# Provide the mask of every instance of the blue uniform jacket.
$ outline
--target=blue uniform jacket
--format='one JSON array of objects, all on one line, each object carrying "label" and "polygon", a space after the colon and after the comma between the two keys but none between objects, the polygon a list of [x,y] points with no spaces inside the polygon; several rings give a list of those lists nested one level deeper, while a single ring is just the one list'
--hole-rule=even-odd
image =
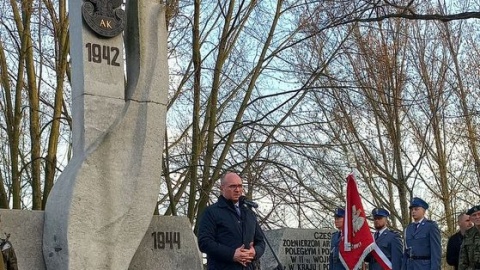
[{"label": "blue uniform jacket", "polygon": [[424,219],[418,226],[414,223],[410,223],[405,230],[405,249],[403,259],[403,270],[441,270],[441,240],[440,231],[436,222],[430,220]]},{"label": "blue uniform jacket", "polygon": [[251,264],[244,267],[239,263],[233,261],[235,250],[243,244],[248,247],[249,243],[253,241],[257,260],[263,255],[265,248],[265,243],[262,231],[256,220],[256,215],[249,209],[240,202],[241,216],[238,216],[232,202],[227,200],[221,195],[217,202],[206,208],[200,220],[198,234],[199,250],[207,254],[207,262],[209,270],[241,270],[254,268]]},{"label": "blue uniform jacket", "polygon": [[341,240],[341,236],[340,231],[337,231],[332,234],[331,242],[330,247],[329,265],[329,269],[332,270],[344,270],[347,268],[345,268],[340,260],[339,255],[339,245]]},{"label": "blue uniform jacket", "polygon": [[[377,245],[391,262],[392,264],[392,270],[400,270],[402,266],[403,246],[401,237],[398,233],[388,229],[386,229],[381,233],[375,241]],[[380,264],[377,263],[373,258],[373,256],[370,256],[369,270],[383,270]]]}]

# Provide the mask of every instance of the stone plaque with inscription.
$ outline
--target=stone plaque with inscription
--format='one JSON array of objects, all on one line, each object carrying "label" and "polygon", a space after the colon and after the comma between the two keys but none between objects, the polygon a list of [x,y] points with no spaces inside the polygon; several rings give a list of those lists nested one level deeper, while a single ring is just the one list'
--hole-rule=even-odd
[{"label": "stone plaque with inscription", "polygon": [[130,265],[129,270],[146,270],[161,269],[170,270],[178,269],[203,270],[202,263],[201,254],[198,248],[196,238],[192,230],[191,225],[187,217],[154,216],[148,230],[145,235]]},{"label": "stone plaque with inscription", "polygon": [[[285,228],[264,232],[267,238],[280,261],[286,270],[327,270],[330,251],[330,242],[331,236],[334,230],[324,229],[301,229]],[[278,264],[268,246],[265,252],[261,259],[261,263],[262,269],[274,269]]]}]

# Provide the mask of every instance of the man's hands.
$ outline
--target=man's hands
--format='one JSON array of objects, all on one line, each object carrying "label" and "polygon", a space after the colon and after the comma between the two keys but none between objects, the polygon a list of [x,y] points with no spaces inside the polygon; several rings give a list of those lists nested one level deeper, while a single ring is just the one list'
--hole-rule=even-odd
[{"label": "man's hands", "polygon": [[250,243],[250,248],[248,249],[245,248],[245,245],[243,245],[235,250],[235,254],[234,255],[233,260],[245,266],[253,260],[255,256],[255,250],[253,246],[253,242]]},{"label": "man's hands", "polygon": [[256,252],[254,248],[254,243],[252,242],[251,241],[249,245],[250,247],[248,250],[250,255],[251,255],[253,261],[253,258],[255,258]]}]

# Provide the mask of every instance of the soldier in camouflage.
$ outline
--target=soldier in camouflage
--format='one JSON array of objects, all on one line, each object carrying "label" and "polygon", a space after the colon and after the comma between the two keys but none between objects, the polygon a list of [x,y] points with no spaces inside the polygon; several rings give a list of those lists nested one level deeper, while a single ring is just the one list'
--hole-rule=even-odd
[{"label": "soldier in camouflage", "polygon": [[0,247],[2,254],[3,264],[0,268],[0,269],[9,270],[18,270],[17,264],[17,260],[15,252],[13,247],[11,243],[8,239],[10,235],[8,234],[6,238],[7,239],[0,239]]},{"label": "soldier in camouflage", "polygon": [[474,224],[474,226],[466,231],[460,252],[459,263],[458,270],[480,270],[480,204],[471,208],[466,214],[470,215],[470,219]]}]

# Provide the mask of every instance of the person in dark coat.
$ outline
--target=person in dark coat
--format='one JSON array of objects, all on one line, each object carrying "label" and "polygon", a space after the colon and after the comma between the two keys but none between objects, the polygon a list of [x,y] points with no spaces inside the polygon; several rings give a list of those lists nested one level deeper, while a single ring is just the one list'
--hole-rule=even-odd
[{"label": "person in dark coat", "polygon": [[330,245],[329,266],[329,270],[344,270],[346,269],[342,263],[339,256],[339,247],[341,240],[344,218],[345,214],[345,210],[342,208],[336,208],[334,214],[335,222],[335,226],[338,231],[333,233],[332,236]]},{"label": "person in dark coat", "polygon": [[436,222],[425,218],[425,213],[429,206],[424,200],[414,197],[409,206],[413,220],[413,222],[408,225],[405,231],[405,246],[403,260],[403,265],[402,269],[407,270],[441,270],[441,240],[440,231]]},{"label": "person in dark coat", "polygon": [[221,177],[221,195],[216,203],[206,208],[200,220],[198,234],[198,243],[200,251],[207,254],[207,260],[208,270],[254,270],[254,260],[258,260],[263,254],[265,249],[265,244],[264,235],[257,221],[255,213],[245,205],[242,194],[243,192],[242,179],[235,173],[229,172]]},{"label": "person in dark coat", "polygon": [[446,252],[446,260],[449,265],[454,266],[455,270],[458,270],[459,257],[460,249],[466,231],[474,225],[470,220],[469,215],[466,215],[466,213],[461,213],[457,218],[457,224],[459,228],[459,231],[451,236],[448,240]]},{"label": "person in dark coat", "polygon": [[[376,208],[372,210],[372,215],[374,219],[374,226],[376,230],[374,236],[375,242],[380,249],[392,264],[392,270],[400,270],[402,266],[403,247],[402,240],[399,233],[392,230],[388,229],[388,218],[391,214],[386,209],[380,208]],[[373,256],[369,255],[369,270],[383,270],[382,266],[377,262]]]}]

